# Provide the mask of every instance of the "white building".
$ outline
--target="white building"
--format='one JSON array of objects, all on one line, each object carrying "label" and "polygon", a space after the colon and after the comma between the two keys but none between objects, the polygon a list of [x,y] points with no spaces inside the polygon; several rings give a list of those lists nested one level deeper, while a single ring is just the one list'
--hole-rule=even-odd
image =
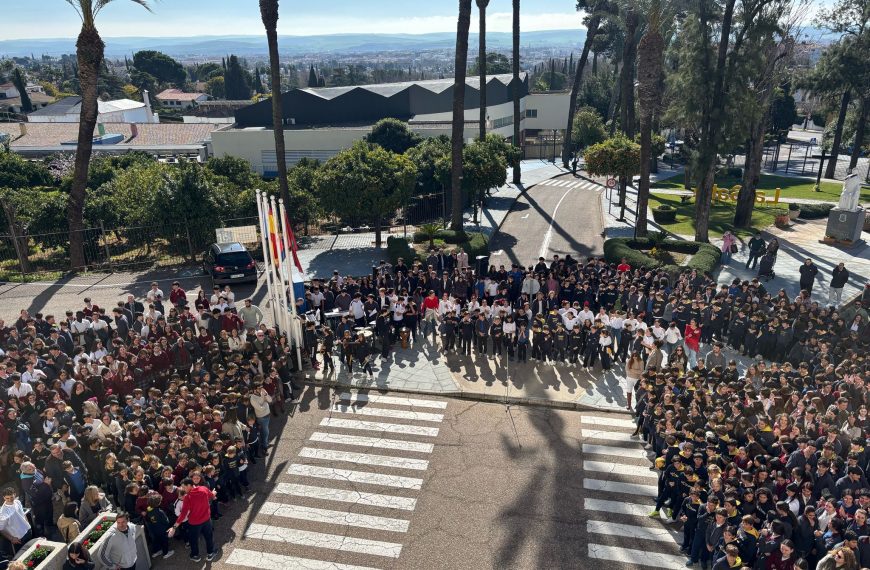
[{"label": "white building", "polygon": [[[140,102],[127,99],[122,99],[110,101],[98,101],[98,123],[159,123],[159,117],[152,111],[146,90],[143,95],[146,102]],[[63,99],[51,105],[28,114],[28,121],[36,123],[78,123],[80,119],[81,107],[81,96],[71,96]]]},{"label": "white building", "polygon": [[204,93],[186,93],[179,89],[167,89],[156,95],[156,99],[163,105],[169,109],[187,109],[192,107],[197,104],[208,100],[209,96]]}]

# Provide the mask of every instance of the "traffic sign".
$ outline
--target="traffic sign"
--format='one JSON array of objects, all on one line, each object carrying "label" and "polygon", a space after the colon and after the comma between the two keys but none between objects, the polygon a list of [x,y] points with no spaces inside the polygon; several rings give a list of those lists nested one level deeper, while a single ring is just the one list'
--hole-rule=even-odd
[{"label": "traffic sign", "polygon": [[607,187],[610,188],[614,188],[616,185],[616,179],[614,178],[608,178],[606,182]]}]

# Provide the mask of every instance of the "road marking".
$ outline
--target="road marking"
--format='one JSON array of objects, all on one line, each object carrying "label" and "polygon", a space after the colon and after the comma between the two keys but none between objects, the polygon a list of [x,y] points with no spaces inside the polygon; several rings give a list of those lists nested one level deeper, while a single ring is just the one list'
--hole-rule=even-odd
[{"label": "road marking", "polygon": [[647,459],[647,452],[642,448],[630,448],[591,444],[584,444],[582,446],[582,451],[585,453],[611,456],[636,459]]},{"label": "road marking", "polygon": [[409,524],[408,520],[390,518],[324,509],[266,501],[258,510],[257,515],[266,515],[310,521],[310,522],[367,528],[375,530],[402,533],[407,532]]},{"label": "road marking", "polygon": [[361,407],[353,407],[346,404],[337,403],[331,408],[335,411],[341,413],[372,416],[378,416],[390,418],[418,421],[441,422],[443,419],[443,414],[439,414],[424,412],[408,411],[383,408]]},{"label": "road marking", "polygon": [[416,499],[396,496],[362,492],[354,490],[345,490],[299,484],[279,483],[273,491],[282,494],[324,500],[342,502],[370,506],[402,510],[413,511],[416,505]]},{"label": "road marking", "polygon": [[587,532],[593,534],[602,534],[612,536],[619,536],[634,539],[649,540],[670,543],[672,544],[676,542],[674,534],[665,527],[647,527],[643,526],[609,522],[610,521],[595,521],[589,520],[587,523]]},{"label": "road marking", "polygon": [[320,425],[322,427],[327,427],[356,430],[373,431],[386,433],[416,435],[420,436],[437,437],[440,428],[400,424],[355,420],[336,418],[322,418]]},{"label": "road marking", "polygon": [[652,507],[645,505],[620,501],[615,501],[587,498],[584,501],[584,510],[601,511],[613,514],[621,514],[635,516],[646,516],[652,511]]},{"label": "road marking", "polygon": [[581,423],[586,424],[590,424],[600,426],[608,426],[634,429],[636,426],[635,422],[629,419],[614,417],[604,417],[583,415],[581,418]]},{"label": "road marking", "polygon": [[447,408],[447,402],[421,399],[381,395],[379,394],[371,394],[344,392],[339,397],[340,400],[349,400],[355,398],[355,402],[364,402],[374,404],[388,404],[413,407],[425,407],[443,409]]},{"label": "road marking", "polygon": [[659,568],[681,568],[685,566],[686,557],[682,556],[664,554],[642,550],[638,550],[590,543],[588,546],[589,557],[599,559]]},{"label": "road marking", "polygon": [[331,461],[338,461],[393,468],[425,471],[428,467],[429,462],[426,460],[351,452],[303,447],[298,455],[301,457]]},{"label": "road marking", "polygon": [[371,567],[344,564],[297,557],[244,549],[235,549],[226,560],[226,564],[235,565],[251,568],[257,568],[263,570],[271,570],[278,568],[313,570],[378,570]]},{"label": "road marking", "polygon": [[651,485],[628,483],[595,479],[584,478],[583,485],[585,489],[589,490],[628,494],[649,497],[657,497],[658,493],[658,489],[656,485]]},{"label": "road marking", "polygon": [[295,475],[356,483],[408,489],[419,490],[422,485],[423,479],[391,475],[387,475],[375,473],[300,464],[292,464],[286,472],[290,475]]},{"label": "road marking", "polygon": [[588,439],[600,439],[615,442],[640,444],[639,440],[631,437],[629,433],[606,431],[595,429],[583,429],[581,432],[581,437]]},{"label": "road marking", "polygon": [[639,477],[658,480],[657,472],[649,471],[648,467],[644,467],[631,465],[616,464],[611,462],[587,461],[583,461],[583,467],[584,471],[593,471],[630,476]]},{"label": "road marking", "polygon": [[550,220],[547,232],[546,231],[539,255],[539,257],[547,257],[547,255],[552,237],[553,227],[558,210],[562,202],[572,190],[568,189],[559,200],[553,212],[550,217]]},{"label": "road marking", "polygon": [[431,453],[434,448],[433,444],[372,437],[354,436],[349,435],[315,432],[308,438],[313,441],[335,444],[356,446],[374,448],[399,450],[412,452],[427,453]]},{"label": "road marking", "polygon": [[402,544],[339,535],[307,531],[253,523],[245,533],[246,538],[266,540],[297,545],[359,553],[391,558],[398,558],[402,548]]}]

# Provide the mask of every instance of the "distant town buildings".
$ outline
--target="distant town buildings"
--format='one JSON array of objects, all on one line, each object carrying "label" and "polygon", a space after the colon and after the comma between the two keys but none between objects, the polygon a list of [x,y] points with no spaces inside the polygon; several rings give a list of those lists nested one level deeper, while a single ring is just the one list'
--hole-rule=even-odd
[{"label": "distant town buildings", "polygon": [[208,95],[204,93],[188,93],[176,88],[172,88],[163,91],[156,95],[156,99],[163,105],[169,109],[178,109],[182,110],[190,108],[209,99]]}]

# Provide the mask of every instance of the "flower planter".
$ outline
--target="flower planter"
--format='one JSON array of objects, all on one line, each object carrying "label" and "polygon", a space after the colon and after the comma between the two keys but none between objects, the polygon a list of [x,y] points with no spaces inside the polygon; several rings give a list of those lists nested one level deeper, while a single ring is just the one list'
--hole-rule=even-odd
[{"label": "flower planter", "polygon": [[800,215],[800,211],[799,209],[797,210],[789,210],[789,219],[792,221],[796,220],[799,216]]},{"label": "flower planter", "polygon": [[660,224],[672,223],[676,223],[676,216],[677,212],[676,209],[668,207],[668,208],[658,207],[653,209],[653,217],[655,221]]},{"label": "flower planter", "polygon": [[[61,570],[66,560],[67,547],[65,543],[50,541],[40,537],[31,541],[29,546],[18,553],[15,559],[24,563],[28,570]],[[39,564],[33,564],[33,561],[26,561],[39,549],[52,549]]]},{"label": "flower planter", "polygon": [[[111,570],[101,562],[99,555],[105,544],[108,534],[104,532],[94,543],[88,537],[94,532],[99,532],[97,527],[102,527],[102,531],[107,531],[113,525],[116,518],[116,513],[106,513],[99,516],[86,527],[73,541],[82,543],[88,549],[95,564],[96,570]],[[145,535],[144,525],[137,525],[136,543],[137,547],[137,555],[136,570],[147,570],[151,568],[151,559]]]},{"label": "flower planter", "polygon": [[775,218],[775,226],[779,228],[785,228],[789,226],[790,218],[789,214],[777,214]]}]

